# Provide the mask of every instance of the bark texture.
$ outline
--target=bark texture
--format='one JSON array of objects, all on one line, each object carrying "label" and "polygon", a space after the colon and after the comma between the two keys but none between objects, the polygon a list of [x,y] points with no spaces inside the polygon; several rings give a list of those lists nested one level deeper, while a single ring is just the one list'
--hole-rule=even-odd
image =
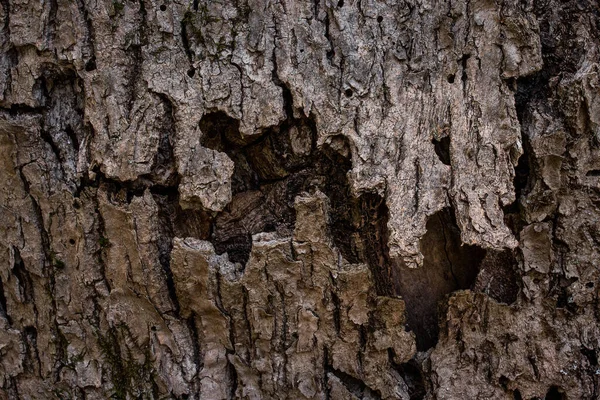
[{"label": "bark texture", "polygon": [[600,290],[600,6],[597,0],[313,0],[0,0],[0,398],[5,399],[285,399],[597,399],[599,394]]}]

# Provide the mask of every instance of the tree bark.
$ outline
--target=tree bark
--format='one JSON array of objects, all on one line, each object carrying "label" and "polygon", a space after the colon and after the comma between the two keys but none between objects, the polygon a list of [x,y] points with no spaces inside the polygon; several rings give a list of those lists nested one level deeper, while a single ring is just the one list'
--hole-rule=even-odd
[{"label": "tree bark", "polygon": [[600,247],[600,6],[596,0],[484,1],[238,0],[234,1],[108,0],[1,0],[0,15],[0,399],[235,399],[598,399],[600,307],[598,300]]}]

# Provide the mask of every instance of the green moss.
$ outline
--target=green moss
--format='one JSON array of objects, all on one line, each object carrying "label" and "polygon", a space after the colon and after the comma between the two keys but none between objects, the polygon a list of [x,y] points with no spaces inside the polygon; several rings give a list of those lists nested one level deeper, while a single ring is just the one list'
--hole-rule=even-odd
[{"label": "green moss", "polygon": [[137,341],[132,335],[126,324],[122,324],[116,327],[111,327],[105,335],[98,334],[98,342],[104,360],[109,368],[111,380],[114,388],[111,398],[115,399],[138,398],[143,398],[147,388],[146,384],[150,384],[154,387],[153,367],[151,362],[152,358],[150,352],[149,347],[143,350],[145,362],[141,364],[136,362],[129,347],[125,347],[124,352],[120,345],[120,341],[124,343],[136,343]]},{"label": "green moss", "polygon": [[124,7],[125,7],[123,3],[117,1],[113,1],[113,7],[115,11],[115,13],[119,13],[123,11]]},{"label": "green moss", "polygon": [[61,269],[65,268],[66,265],[65,265],[64,261],[63,261],[57,257],[56,253],[52,252],[51,251],[50,256],[51,265],[55,267],[56,268]]},{"label": "green moss", "polygon": [[100,247],[103,248],[107,248],[111,246],[109,239],[103,236],[101,236],[99,240]]}]

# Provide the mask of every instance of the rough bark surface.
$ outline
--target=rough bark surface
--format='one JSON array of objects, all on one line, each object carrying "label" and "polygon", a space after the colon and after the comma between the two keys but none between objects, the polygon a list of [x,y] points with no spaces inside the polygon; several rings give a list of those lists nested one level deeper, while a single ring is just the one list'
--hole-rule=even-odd
[{"label": "rough bark surface", "polygon": [[599,397],[600,305],[600,6],[597,0],[361,0],[192,0],[0,0],[0,399],[166,399],[595,399]]}]

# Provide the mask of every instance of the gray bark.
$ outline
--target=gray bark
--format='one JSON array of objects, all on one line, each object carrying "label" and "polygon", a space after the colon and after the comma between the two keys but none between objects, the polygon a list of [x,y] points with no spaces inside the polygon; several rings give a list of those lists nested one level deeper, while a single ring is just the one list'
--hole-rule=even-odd
[{"label": "gray bark", "polygon": [[501,1],[283,0],[190,1],[162,0],[1,0],[0,13],[0,399],[186,398],[191,399],[598,399],[600,212],[600,6],[596,0]]}]

